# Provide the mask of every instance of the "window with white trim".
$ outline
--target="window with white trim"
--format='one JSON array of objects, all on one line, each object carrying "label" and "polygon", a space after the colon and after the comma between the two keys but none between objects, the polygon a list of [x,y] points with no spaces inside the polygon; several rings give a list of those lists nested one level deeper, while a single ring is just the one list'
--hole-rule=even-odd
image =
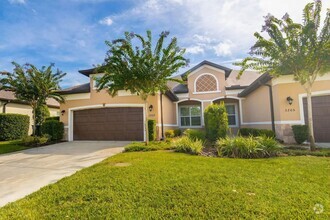
[{"label": "window with white trim", "polygon": [[201,107],[198,105],[192,105],[188,106],[180,106],[179,110],[180,120],[180,126],[183,127],[188,127],[201,126]]},{"label": "window with white trim", "polygon": [[227,104],[225,105],[226,109],[228,118],[228,122],[229,126],[233,127],[237,127],[238,125],[236,105],[234,104]]}]

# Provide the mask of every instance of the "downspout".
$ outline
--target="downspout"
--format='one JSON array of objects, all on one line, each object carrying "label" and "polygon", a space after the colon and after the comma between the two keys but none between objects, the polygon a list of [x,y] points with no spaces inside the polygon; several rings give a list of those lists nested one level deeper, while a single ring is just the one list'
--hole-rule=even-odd
[{"label": "downspout", "polygon": [[7,101],[3,104],[3,108],[2,113],[6,113],[6,105],[9,104],[10,101],[9,100]]},{"label": "downspout", "polygon": [[161,113],[161,137],[162,135],[161,140],[164,140],[164,131],[163,116],[163,98],[162,100],[163,93],[161,93],[160,96]]},{"label": "downspout", "polygon": [[276,131],[275,130],[275,123],[274,114],[274,110],[273,95],[272,86],[268,84],[263,84],[269,88],[270,105],[271,115],[272,130],[275,134]]}]

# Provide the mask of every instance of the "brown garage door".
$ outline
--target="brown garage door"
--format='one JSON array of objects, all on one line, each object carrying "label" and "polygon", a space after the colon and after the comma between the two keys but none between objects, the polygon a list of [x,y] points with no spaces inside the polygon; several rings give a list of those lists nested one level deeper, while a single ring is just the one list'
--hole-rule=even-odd
[{"label": "brown garage door", "polygon": [[131,107],[120,107],[116,108],[107,108],[93,109],[74,111],[73,115],[73,140],[114,140],[123,141],[127,140],[132,141],[143,141],[144,132],[143,129],[143,108]]},{"label": "brown garage door", "polygon": [[[330,95],[325,95],[327,96],[318,96],[312,97],[312,101],[313,121],[314,133],[316,142],[330,142]],[[307,113],[307,101],[305,97],[304,102],[304,109],[305,123],[308,124]]]}]

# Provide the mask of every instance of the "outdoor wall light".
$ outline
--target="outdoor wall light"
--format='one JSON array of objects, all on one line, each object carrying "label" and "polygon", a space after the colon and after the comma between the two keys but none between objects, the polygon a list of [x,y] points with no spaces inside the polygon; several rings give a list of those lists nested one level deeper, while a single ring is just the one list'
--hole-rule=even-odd
[{"label": "outdoor wall light", "polygon": [[150,105],[149,107],[149,111],[152,112],[153,110],[153,105]]},{"label": "outdoor wall light", "polygon": [[62,117],[65,113],[65,110],[62,110],[61,113]]},{"label": "outdoor wall light", "polygon": [[293,101],[293,98],[290,96],[288,96],[287,99],[286,99],[290,106],[291,104],[292,106]]}]

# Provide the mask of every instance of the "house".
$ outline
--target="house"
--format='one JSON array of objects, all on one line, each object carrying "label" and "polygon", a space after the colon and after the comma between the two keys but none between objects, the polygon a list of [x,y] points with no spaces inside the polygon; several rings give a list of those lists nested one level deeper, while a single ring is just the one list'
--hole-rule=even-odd
[{"label": "house", "polygon": [[[169,90],[163,95],[158,94],[149,98],[147,107],[137,95],[124,91],[119,91],[118,96],[112,97],[105,91],[97,92],[95,88],[95,77],[100,77],[100,74],[95,74],[94,69],[82,70],[78,72],[90,78],[89,83],[73,87],[62,91],[66,98],[66,102],[60,106],[62,114],[60,119],[65,123],[66,136],[69,141],[78,140],[145,140],[144,119],[144,108],[147,108],[148,118],[156,120],[158,137],[161,137],[161,113],[163,113],[163,125],[165,130],[169,129],[204,128],[203,111],[209,104],[224,102],[227,109],[229,124],[232,133],[236,134],[239,128],[246,127],[268,129],[274,129],[278,138],[288,143],[294,142],[291,125],[298,124],[305,124],[307,116],[306,105],[306,93],[298,82],[294,81],[292,75],[282,76],[277,78],[273,78],[267,74],[261,74],[251,71],[245,72],[240,79],[237,79],[238,71],[207,61],[203,61],[179,77],[186,80],[187,84],[169,83]],[[317,142],[330,142],[330,73],[317,78],[313,88],[313,112],[315,137]]]},{"label": "house", "polygon": [[[13,113],[27,115],[30,117],[30,123],[29,134],[32,134],[33,127],[33,119],[32,108],[25,102],[16,99],[15,95],[13,92],[9,91],[5,91],[1,90],[0,93],[0,113]],[[60,104],[56,101],[52,99],[51,99],[47,101],[47,105],[49,109],[50,115],[51,116],[59,116],[60,112],[59,110],[60,108]]]}]

